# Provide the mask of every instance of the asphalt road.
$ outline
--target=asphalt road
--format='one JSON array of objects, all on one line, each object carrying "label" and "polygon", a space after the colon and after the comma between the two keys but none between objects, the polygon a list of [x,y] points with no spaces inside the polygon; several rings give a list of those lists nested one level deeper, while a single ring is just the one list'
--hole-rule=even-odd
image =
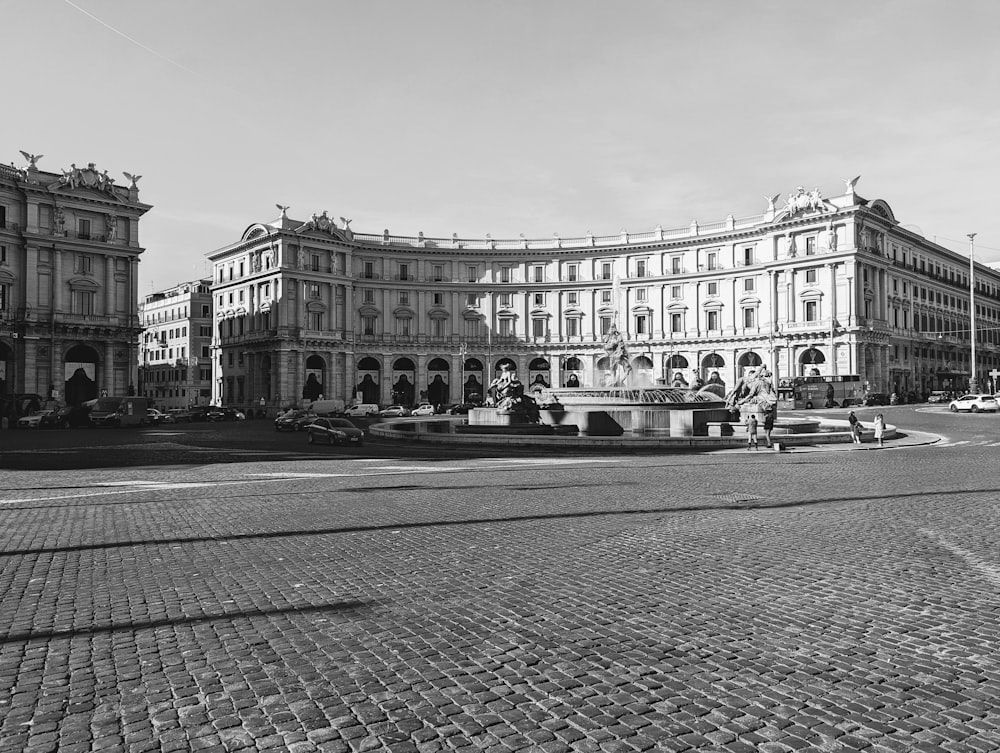
[{"label": "asphalt road", "polygon": [[114,431],[0,432],[0,738],[1,751],[646,751],[1000,751],[999,564],[996,466],[1000,415],[960,415],[909,406],[880,409],[892,425],[941,436],[935,444],[821,451],[549,456],[478,450],[472,453],[370,442],[361,448],[310,448],[300,434],[275,434],[265,422]]}]

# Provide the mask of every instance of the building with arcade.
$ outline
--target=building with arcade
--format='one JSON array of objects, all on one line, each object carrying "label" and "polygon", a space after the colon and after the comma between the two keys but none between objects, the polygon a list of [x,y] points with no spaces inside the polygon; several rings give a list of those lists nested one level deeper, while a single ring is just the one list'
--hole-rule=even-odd
[{"label": "building with arcade", "polygon": [[0,165],[0,395],[8,418],[18,400],[54,398],[74,405],[102,394],[124,395],[135,388],[139,325],[137,316],[138,264],[143,249],[139,244],[138,223],[151,206],[138,201],[138,177],[125,173],[125,186],[92,163],[80,169],[75,163],[55,174],[37,167],[42,156],[21,152],[28,164],[23,167]]},{"label": "building with arcade", "polygon": [[[862,198],[853,179],[830,198],[803,188],[770,198],[761,214],[644,232],[527,239],[437,237],[355,232],[347,219],[316,213],[307,221],[290,219],[284,207],[275,221],[250,225],[236,242],[208,254],[213,266],[213,401],[226,404],[283,406],[321,397],[385,404],[450,403],[480,400],[500,363],[509,363],[528,387],[602,385],[610,368],[603,343],[614,328],[624,337],[631,360],[631,385],[684,385],[718,380],[729,386],[750,366],[767,365],[781,381],[797,376],[854,377],[869,391],[902,393],[964,388],[970,375],[970,259],[932,242],[900,224],[886,200]],[[976,264],[974,286],[977,323],[976,371],[983,386],[1000,363],[1000,273]]]}]

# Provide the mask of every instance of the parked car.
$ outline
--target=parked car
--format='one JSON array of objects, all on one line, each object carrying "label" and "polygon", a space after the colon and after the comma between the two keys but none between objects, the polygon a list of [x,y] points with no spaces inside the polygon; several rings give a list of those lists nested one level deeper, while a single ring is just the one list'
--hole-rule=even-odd
[{"label": "parked car", "polygon": [[168,415],[154,408],[148,408],[146,412],[146,423],[153,425],[157,425],[164,422],[167,416]]},{"label": "parked car", "polygon": [[191,414],[189,410],[185,408],[173,408],[168,410],[168,415],[172,416],[174,420],[174,423],[191,422]]},{"label": "parked car", "polygon": [[299,431],[318,417],[314,413],[296,409],[292,409],[280,415],[275,419],[274,423],[276,431]]},{"label": "parked car", "polygon": [[890,396],[884,393],[869,393],[863,397],[863,405],[868,406],[884,406],[890,404]]},{"label": "parked car", "polygon": [[211,406],[192,406],[189,410],[189,420],[194,422],[197,421],[208,421],[208,412],[214,408]]},{"label": "parked car", "polygon": [[378,412],[380,417],[406,417],[411,415],[410,410],[403,406],[399,405],[392,405]]},{"label": "parked car", "polygon": [[378,414],[379,409],[377,404],[366,403],[362,403],[346,408],[343,415],[350,417],[364,417]]},{"label": "parked car", "polygon": [[927,400],[928,403],[943,403],[948,402],[948,393],[945,391],[932,391],[928,397]]},{"label": "parked car", "polygon": [[456,415],[464,415],[469,413],[471,409],[478,407],[476,404],[470,403],[463,403],[452,406],[448,411],[449,414]]},{"label": "parked car", "polygon": [[437,412],[435,406],[429,403],[422,403],[410,412],[410,415],[415,416],[422,416],[435,415]]},{"label": "parked car", "polygon": [[363,444],[364,431],[355,427],[348,419],[320,417],[314,420],[305,427],[309,443],[325,442],[329,444],[341,443],[346,444]]},{"label": "parked car", "polygon": [[18,428],[40,428],[43,417],[49,416],[56,412],[54,409],[37,410],[26,416],[19,418],[17,422]]},{"label": "parked car", "polygon": [[226,407],[226,408],[215,406],[207,410],[205,416],[207,421],[230,421],[245,420],[246,416],[244,412],[238,409]]},{"label": "parked car", "polygon": [[[79,408],[74,406],[65,406],[54,410],[47,415],[42,416],[39,428],[63,428],[70,425],[70,418],[75,410],[79,410]],[[85,415],[89,414],[88,410]],[[89,422],[89,418],[85,420]]]},{"label": "parked car", "polygon": [[951,401],[948,408],[953,412],[968,412],[977,413],[981,411],[993,412],[997,412],[1000,406],[994,396],[989,394],[968,394]]}]

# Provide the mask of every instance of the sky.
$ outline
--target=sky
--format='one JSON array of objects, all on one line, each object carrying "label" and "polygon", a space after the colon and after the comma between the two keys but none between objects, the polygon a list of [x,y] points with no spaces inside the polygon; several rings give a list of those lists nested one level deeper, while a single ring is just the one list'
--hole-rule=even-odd
[{"label": "sky", "polygon": [[992,0],[840,0],[828,3],[778,0],[509,0],[489,3],[476,0],[0,0],[4,29],[0,162],[26,163],[19,150],[43,155],[38,167],[51,172],[93,162],[127,186],[122,171],[140,175],[140,200],[154,206],[140,223],[140,295],[211,274],[205,254],[238,240],[249,225],[278,218],[276,204],[289,205],[288,216],[304,220],[319,212],[351,219],[354,232],[498,238],[602,235],[708,223],[764,212],[767,196],[817,187],[828,197],[844,193],[844,180],[859,175],[858,194],[887,201],[902,225],[967,256],[974,231],[976,260],[1000,266],[1000,215],[996,182],[1000,166],[1000,4]]}]

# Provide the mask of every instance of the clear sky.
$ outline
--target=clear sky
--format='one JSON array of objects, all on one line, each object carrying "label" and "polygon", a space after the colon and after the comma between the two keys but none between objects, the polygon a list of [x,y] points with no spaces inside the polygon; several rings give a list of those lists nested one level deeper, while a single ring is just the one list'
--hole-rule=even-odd
[{"label": "clear sky", "polygon": [[125,183],[122,170],[141,175],[140,199],[155,206],[140,224],[142,294],[210,273],[204,254],[238,239],[248,224],[277,218],[276,203],[290,205],[289,216],[306,220],[314,211],[351,219],[354,231],[497,238],[597,235],[719,221],[763,212],[766,196],[819,186],[826,197],[844,192],[843,180],[860,174],[859,195],[887,200],[900,222],[951,249],[968,253],[967,233],[976,232],[976,259],[1000,263],[1000,214],[996,184],[1000,160],[1000,4],[994,0],[841,0],[821,4],[804,0],[504,0],[367,0],[1,0],[3,71],[0,161],[24,164],[19,150],[45,155],[38,166],[51,172],[92,161]]}]

